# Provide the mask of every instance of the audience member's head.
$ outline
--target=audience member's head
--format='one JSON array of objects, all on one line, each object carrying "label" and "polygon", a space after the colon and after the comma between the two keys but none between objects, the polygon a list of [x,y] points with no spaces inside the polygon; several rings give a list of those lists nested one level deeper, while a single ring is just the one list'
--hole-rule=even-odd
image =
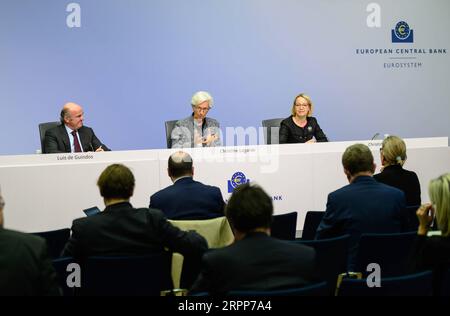
[{"label": "audience member's head", "polygon": [[352,182],[357,176],[366,175],[372,176],[376,167],[372,153],[366,145],[362,144],[355,144],[348,147],[345,151],[342,157],[342,162],[345,173],[349,182]]},{"label": "audience member's head", "polygon": [[99,186],[101,196],[105,199],[105,204],[111,204],[112,201],[124,200],[128,201],[133,194],[134,189],[135,185],[135,179],[132,172],[129,168],[122,164],[114,164],[107,167],[101,174],[97,182],[98,188]]},{"label": "audience member's head", "polygon": [[3,226],[4,219],[3,218],[3,211],[5,204],[4,200],[1,194],[1,190],[0,193],[0,228],[4,227]]},{"label": "audience member's head", "polygon": [[75,103],[71,102],[64,104],[62,111],[61,109],[60,118],[61,123],[66,125],[73,130],[77,130],[83,126],[84,115],[83,108],[79,105]]},{"label": "audience member's head", "polygon": [[179,151],[174,153],[169,157],[168,162],[168,174],[170,178],[174,181],[181,177],[188,176],[192,177],[194,172],[193,165],[192,157],[187,153],[182,151]]},{"label": "audience member's head", "polygon": [[381,162],[383,166],[398,165],[396,164],[403,166],[407,158],[406,151],[406,145],[404,141],[400,137],[394,136],[389,136],[383,140],[382,145],[380,152],[381,158]]},{"label": "audience member's head", "polygon": [[442,236],[450,237],[450,172],[435,179],[431,180],[429,187],[429,196],[432,203],[434,205],[437,223],[438,229],[441,230]]},{"label": "audience member's head", "polygon": [[270,232],[273,212],[273,206],[271,198],[268,195],[260,186],[247,183],[239,186],[235,189],[226,207],[226,216],[228,219],[235,232],[236,239],[239,239],[239,235],[244,235],[247,233],[257,231]]}]

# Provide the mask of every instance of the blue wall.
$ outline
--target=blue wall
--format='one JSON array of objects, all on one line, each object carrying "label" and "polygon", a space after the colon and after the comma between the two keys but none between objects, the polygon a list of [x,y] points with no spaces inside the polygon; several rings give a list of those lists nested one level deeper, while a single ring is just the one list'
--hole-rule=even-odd
[{"label": "blue wall", "polygon": [[[258,0],[77,0],[81,8],[81,27],[69,28],[66,23],[68,1],[54,0],[1,0],[0,5],[0,103],[1,113],[0,154],[29,154],[40,148],[37,124],[41,122],[57,120],[60,109],[65,102],[74,101],[85,107],[86,125],[93,127],[101,140],[114,150],[165,148],[164,121],[186,117],[190,114],[190,98],[196,90],[208,90],[215,99],[215,105],[208,115],[218,119],[223,127],[259,127],[262,119],[288,116],[294,95],[305,91],[312,97],[320,124],[331,140],[354,140],[371,138],[375,132],[394,134],[406,137],[450,136],[450,88],[448,83],[450,38],[450,2],[446,0],[377,1],[381,8],[381,27],[368,27],[366,6],[373,1],[349,0],[344,1]],[[402,19],[414,30],[414,43],[391,43],[391,29]],[[395,53],[397,49],[447,49],[438,54]],[[394,49],[393,54],[357,54],[356,49]],[[385,68],[393,62],[403,68]],[[414,67],[404,67],[410,63],[417,63]]]}]

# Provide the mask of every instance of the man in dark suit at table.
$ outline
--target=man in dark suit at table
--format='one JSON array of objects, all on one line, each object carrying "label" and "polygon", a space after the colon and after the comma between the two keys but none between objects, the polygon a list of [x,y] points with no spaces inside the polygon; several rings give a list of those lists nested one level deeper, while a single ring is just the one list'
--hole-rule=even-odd
[{"label": "man in dark suit at table", "polygon": [[350,234],[349,249],[349,272],[354,270],[357,249],[360,236],[364,233],[399,233],[406,224],[407,219],[404,213],[405,203],[405,197],[403,192],[397,189],[378,182],[372,176],[376,167],[371,151],[366,145],[356,144],[347,148],[342,157],[344,172],[350,184],[329,194],[325,214],[317,230],[316,239],[332,238],[346,234]]},{"label": "man in dark suit at table", "polygon": [[46,131],[44,141],[44,153],[69,153],[73,152],[104,151],[109,151],[109,148],[100,141],[96,136],[92,128],[83,125],[84,115],[83,109],[80,105],[70,102],[65,104],[60,114],[60,118],[61,124]]},{"label": "man in dark suit at table", "polygon": [[262,290],[272,290],[303,287],[313,282],[315,278],[315,250],[310,247],[270,237],[270,230],[273,213],[273,207],[272,200],[261,187],[247,183],[236,188],[226,207],[226,215],[234,231],[235,237],[235,242],[229,246],[208,252],[203,256],[201,273],[191,289],[191,292],[208,292],[214,295],[221,295],[233,290]]},{"label": "man in dark suit at table", "polygon": [[153,194],[150,199],[150,203],[149,207],[159,209],[164,213],[167,218],[175,220],[191,220],[206,219],[224,216],[223,210],[225,204],[220,189],[217,187],[203,184],[193,179],[194,171],[192,157],[188,154],[182,151],[178,151],[171,155],[168,160],[168,174],[174,184]]},{"label": "man in dark suit at table", "polygon": [[40,237],[3,228],[3,210],[5,203],[0,193],[0,296],[35,296],[50,295],[55,296],[61,294],[57,281],[57,276],[47,251],[46,241]]}]

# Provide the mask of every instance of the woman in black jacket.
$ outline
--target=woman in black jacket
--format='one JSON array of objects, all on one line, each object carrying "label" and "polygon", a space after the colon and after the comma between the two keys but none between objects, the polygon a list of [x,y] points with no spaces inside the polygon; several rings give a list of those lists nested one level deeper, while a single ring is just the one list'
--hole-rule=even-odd
[{"label": "woman in black jacket", "polygon": [[304,143],[323,142],[327,142],[328,140],[326,136],[320,127],[315,117],[312,117],[313,107],[310,97],[302,93],[297,96],[294,100],[291,111],[292,115],[283,120],[280,125],[279,136],[279,144],[290,143]]}]

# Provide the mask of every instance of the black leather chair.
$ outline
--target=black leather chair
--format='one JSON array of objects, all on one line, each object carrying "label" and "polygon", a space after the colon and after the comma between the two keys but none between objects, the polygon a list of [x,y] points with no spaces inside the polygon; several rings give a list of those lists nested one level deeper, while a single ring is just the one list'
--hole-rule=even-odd
[{"label": "black leather chair", "polygon": [[295,240],[296,236],[297,212],[292,212],[278,215],[274,215],[271,227],[271,236],[275,238],[286,240]]},{"label": "black leather chair", "polygon": [[317,229],[325,213],[324,211],[308,211],[306,215],[302,233],[302,240],[314,240]]},{"label": "black leather chair", "polygon": [[177,121],[178,120],[170,120],[172,121],[167,121],[165,122],[166,140],[167,144],[167,148],[171,148],[172,147],[171,136],[172,131],[174,128]]},{"label": "black leather chair", "polygon": [[41,145],[41,153],[45,153],[44,150],[44,142],[45,134],[47,130],[57,126],[61,124],[59,121],[54,121],[56,122],[50,122],[40,123],[39,125],[39,129]]},{"label": "black leather chair", "polygon": [[262,121],[262,125],[264,132],[264,138],[265,144],[278,144],[279,142],[279,129],[281,122],[284,118],[276,118],[274,119],[270,119],[264,120]]},{"label": "black leather chair", "polygon": [[58,283],[62,291],[63,296],[74,296],[76,288],[74,288],[76,287],[70,288],[67,283],[67,278],[71,272],[67,271],[68,264],[75,263],[77,262],[71,257],[62,257],[52,260],[52,262],[53,266],[57,274]]},{"label": "black leather chair", "polygon": [[299,243],[314,248],[316,252],[316,266],[318,275],[322,279],[327,282],[329,294],[333,295],[335,291],[337,284],[339,274],[347,272],[348,252],[348,246],[350,235],[344,235],[339,237],[329,239],[313,240],[296,240],[295,243]]},{"label": "black leather chair", "polygon": [[63,228],[65,229],[53,230],[54,231],[37,232],[32,234],[42,237],[46,240],[49,254],[53,259],[60,257],[61,253],[70,236],[70,228]]},{"label": "black leather chair", "polygon": [[[381,278],[380,283],[381,287],[369,287],[366,279],[344,279],[340,286],[338,294],[340,296],[432,296],[432,271],[424,271],[424,272],[396,277]],[[383,275],[383,270],[381,270],[381,275]]]},{"label": "black leather chair", "polygon": [[174,289],[171,274],[171,261],[172,253],[168,252],[154,254],[139,256],[95,256],[89,257],[82,263],[82,287],[79,289],[82,295],[100,295],[113,296],[118,295],[159,296],[161,291]]},{"label": "black leather chair", "polygon": [[417,233],[413,231],[414,232],[384,234],[362,234],[359,243],[356,259],[356,265],[355,272],[362,272],[364,277],[370,272],[365,271],[369,263],[378,263],[381,268],[383,277],[392,277],[407,274],[409,269],[409,261],[412,248],[416,239]]}]

